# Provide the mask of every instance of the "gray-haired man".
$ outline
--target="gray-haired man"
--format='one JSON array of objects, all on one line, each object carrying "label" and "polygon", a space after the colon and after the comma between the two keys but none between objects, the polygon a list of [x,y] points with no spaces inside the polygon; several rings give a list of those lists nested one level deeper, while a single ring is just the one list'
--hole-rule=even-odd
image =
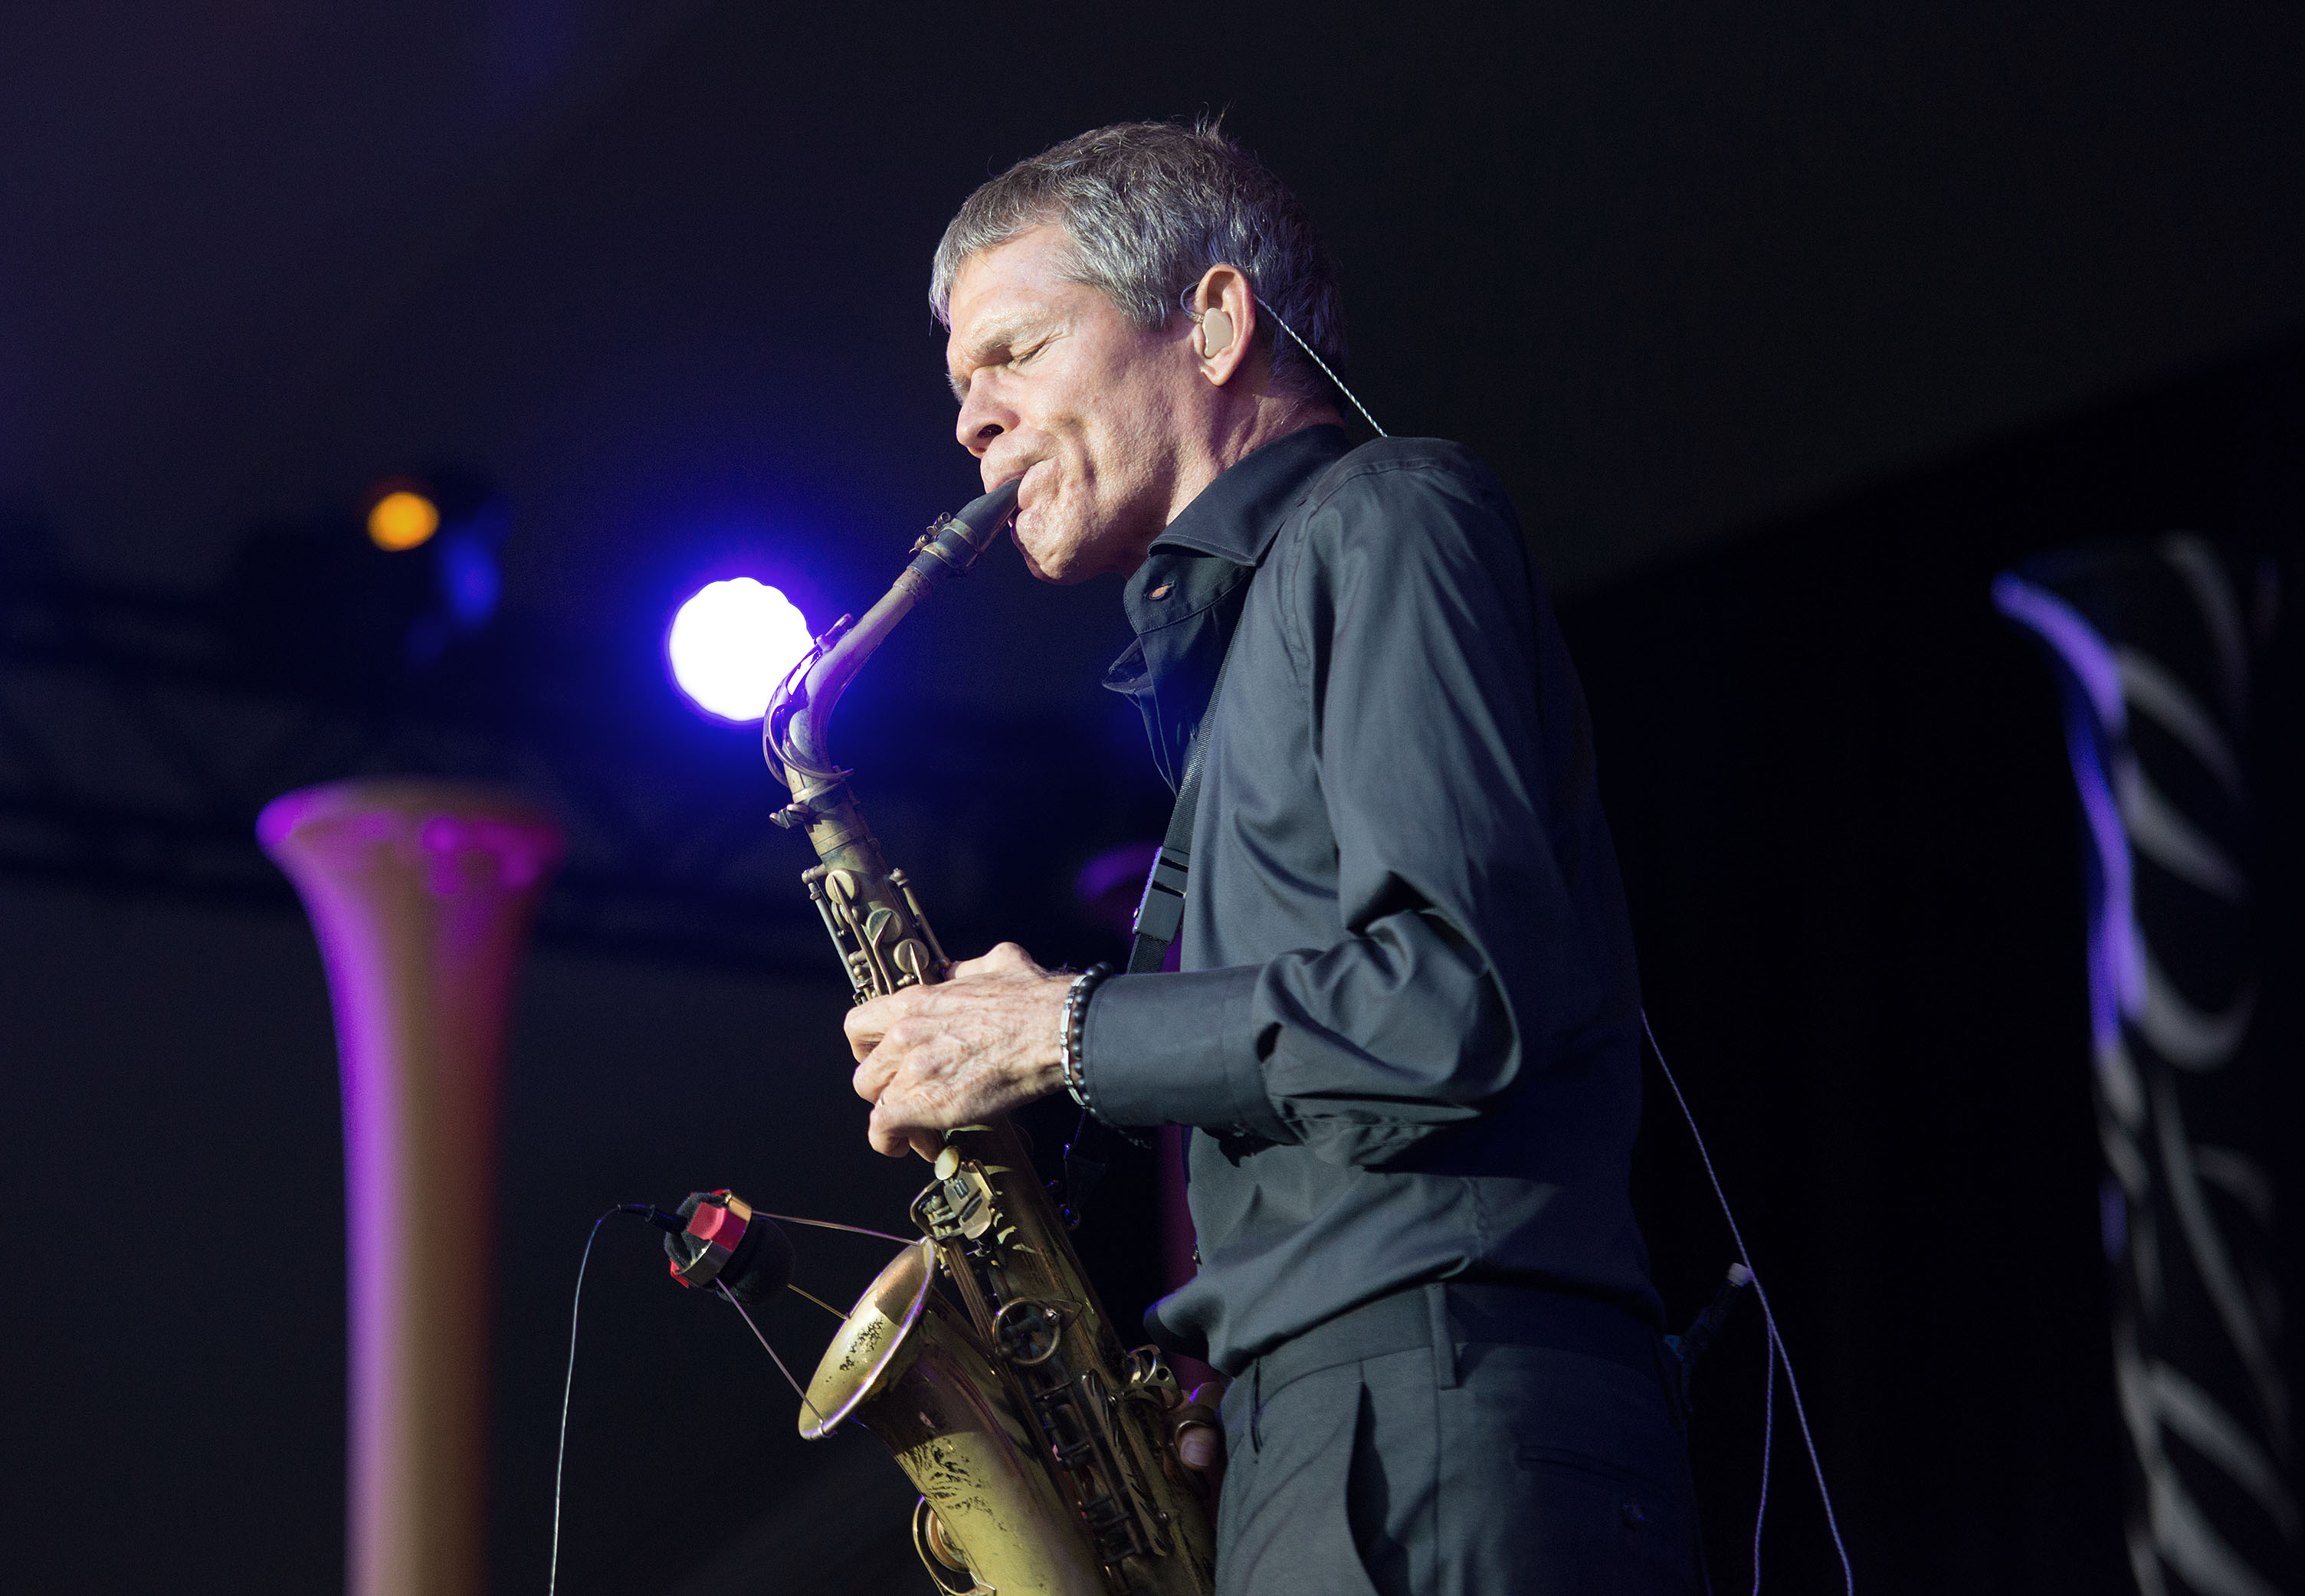
[{"label": "gray-haired man", "polygon": [[[1229,1374],[1218,1577],[1226,1593],[1685,1592],[1703,1588],[1677,1402],[1654,1329],[1662,1318],[1626,1191],[1639,1100],[1637,986],[1619,879],[1596,794],[1581,693],[1511,511],[1493,477],[1461,447],[1425,439],[1348,446],[1328,381],[1274,325],[1282,319],[1334,366],[1342,349],[1335,272],[1290,193],[1215,131],[1130,123],[1073,139],[983,185],[948,228],[932,277],[964,444],[990,487],[1021,477],[1015,538],[1034,573],[1058,583],[1116,573],[1138,640],[1108,683],[1136,699],[1172,785],[1207,717],[1178,973],[1112,976],[1089,992],[1080,1065],[1093,1111],[1119,1126],[1188,1125],[1201,1273],[1154,1310],[1160,1327]],[[940,1132],[1059,1089],[1062,1006],[1072,983],[1006,943],[940,984],[866,1004],[847,1023],[877,1150],[933,1153]]]}]

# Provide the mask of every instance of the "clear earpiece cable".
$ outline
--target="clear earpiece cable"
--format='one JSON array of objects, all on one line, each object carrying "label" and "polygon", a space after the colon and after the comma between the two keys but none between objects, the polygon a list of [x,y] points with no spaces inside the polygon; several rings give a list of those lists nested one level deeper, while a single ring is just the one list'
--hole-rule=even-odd
[{"label": "clear earpiece cable", "polygon": [[[1312,347],[1272,307],[1258,297],[1255,304],[1274,321],[1342,394],[1380,437],[1391,437],[1342,380]],[[1190,301],[1198,283],[1187,286],[1179,297],[1180,307],[1188,318],[1198,323],[1201,316],[1192,310]]]},{"label": "clear earpiece cable", "polygon": [[1259,304],[1312,361],[1357,409],[1380,437],[1389,437],[1389,434],[1374,420],[1366,408],[1306,340],[1275,311],[1259,301]]}]

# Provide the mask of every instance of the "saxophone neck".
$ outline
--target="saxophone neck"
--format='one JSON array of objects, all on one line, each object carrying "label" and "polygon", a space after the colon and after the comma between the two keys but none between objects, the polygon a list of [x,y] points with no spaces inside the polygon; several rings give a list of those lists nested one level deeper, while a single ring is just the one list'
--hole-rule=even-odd
[{"label": "saxophone neck", "polygon": [[912,560],[886,594],[857,622],[845,616],[819,640],[776,692],[763,722],[763,753],[771,770],[800,802],[844,774],[829,751],[829,721],[848,685],[909,611],[944,582],[970,570],[1013,514],[1019,484],[1012,480],[972,502],[957,514],[942,518],[914,543]]}]

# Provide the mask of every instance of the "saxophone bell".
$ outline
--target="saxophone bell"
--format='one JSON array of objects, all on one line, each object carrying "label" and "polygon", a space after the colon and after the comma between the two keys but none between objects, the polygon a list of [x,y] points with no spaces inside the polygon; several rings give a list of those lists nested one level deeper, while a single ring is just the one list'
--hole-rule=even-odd
[{"label": "saxophone bell", "polygon": [[[1076,1528],[1075,1510],[1045,1463],[1046,1443],[1010,1398],[1001,1373],[968,1328],[933,1290],[938,1270],[936,1244],[925,1237],[898,1254],[863,1294],[828,1349],[810,1385],[798,1428],[804,1439],[820,1439],[852,1418],[882,1442],[923,1496],[914,1521],[916,1546],[947,1569],[973,1576],[977,1589],[1066,1596],[1105,1596],[1108,1588],[1090,1544]],[[968,1589],[947,1584],[933,1566],[928,1571],[947,1590]]]}]

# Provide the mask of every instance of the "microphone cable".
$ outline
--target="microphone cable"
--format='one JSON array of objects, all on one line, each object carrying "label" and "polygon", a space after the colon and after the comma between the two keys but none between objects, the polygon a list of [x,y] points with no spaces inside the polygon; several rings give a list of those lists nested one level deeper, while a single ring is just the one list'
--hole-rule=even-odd
[{"label": "microphone cable", "polygon": [[554,1482],[551,1546],[548,1581],[548,1596],[555,1596],[562,1511],[562,1490],[567,1427],[583,1283],[592,1245],[600,1227],[609,1218],[637,1206],[620,1204],[602,1213],[594,1222],[587,1236],[580,1263],[572,1310],[568,1354],[560,1417]]},{"label": "microphone cable", "polygon": [[[552,1530],[548,1579],[548,1596],[557,1596],[557,1558],[560,1542],[566,1450],[583,1292],[591,1252],[600,1228],[611,1216],[631,1214],[671,1235],[685,1230],[686,1222],[679,1216],[647,1203],[623,1203],[606,1210],[594,1220],[583,1250],[572,1304],[568,1357],[565,1378],[554,1478]],[[713,1282],[717,1293],[735,1308],[811,1413],[818,1413],[807,1394],[775,1351],[750,1313],[722,1281]],[[759,1218],[906,1244],[906,1238],[872,1228],[805,1218],[761,1212]],[[784,1286],[843,1321],[848,1316],[787,1280]]]},{"label": "microphone cable", "polygon": [[1788,1349],[1780,1332],[1765,1286],[1754,1265],[1697,1120],[1661,1048],[1644,1006],[1639,1014],[1649,1048],[1680,1109],[1761,1308],[1767,1343],[1768,1383],[1765,1401],[1764,1452],[1754,1538],[1753,1596],[1760,1592],[1761,1543],[1768,1498],[1770,1463],[1773,1435],[1773,1400],[1778,1364],[1782,1363],[1793,1408],[1816,1480],[1828,1529],[1841,1563],[1846,1596],[1854,1596],[1853,1570],[1839,1525]]}]

